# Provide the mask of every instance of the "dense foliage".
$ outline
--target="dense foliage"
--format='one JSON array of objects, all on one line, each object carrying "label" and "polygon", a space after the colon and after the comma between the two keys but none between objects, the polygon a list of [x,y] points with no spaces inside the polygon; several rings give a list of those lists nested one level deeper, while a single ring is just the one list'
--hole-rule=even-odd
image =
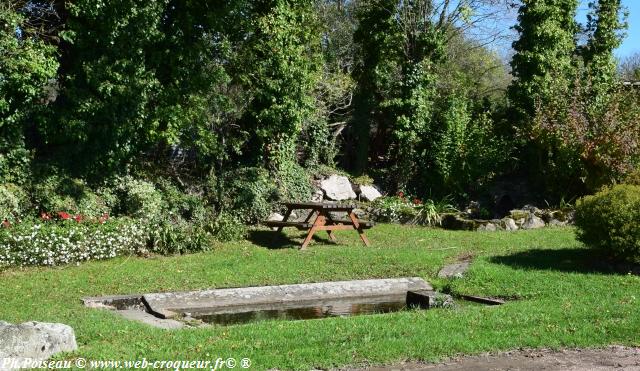
[{"label": "dense foliage", "polygon": [[[588,24],[581,30],[575,20],[577,0],[545,0],[541,1],[524,1],[519,11],[519,23],[516,28],[521,36],[513,45],[516,53],[512,61],[514,80],[509,89],[510,117],[514,124],[515,144],[522,152],[521,163],[528,172],[530,181],[543,196],[555,199],[593,192],[601,186],[618,182],[638,165],[640,150],[638,146],[638,96],[633,89],[624,90],[619,79],[613,52],[621,43],[625,26],[623,10],[619,0],[598,0],[589,3]],[[581,36],[587,40],[581,45],[577,42]]]},{"label": "dense foliage", "polygon": [[611,188],[606,188],[595,195],[586,197],[577,203],[576,212],[576,224],[579,228],[578,236],[581,241],[588,245],[602,250],[610,256],[619,259],[625,259],[632,262],[640,263],[640,225],[637,221],[640,217],[640,186],[634,185],[618,185]]},{"label": "dense foliage", "polygon": [[[613,52],[620,43],[625,24],[620,0],[593,0],[584,30],[575,21],[577,0],[521,0],[510,76],[507,64],[478,30],[506,10],[492,0],[459,1],[437,0],[396,1],[392,0],[276,0],[192,2],[185,0],[116,1],[106,0],[53,1],[7,0],[0,7],[0,218],[11,225],[49,213],[63,212],[88,218],[129,217],[159,226],[147,241],[159,251],[178,252],[202,249],[210,239],[237,238],[245,233],[241,223],[253,224],[275,210],[277,201],[310,199],[314,174],[339,171],[368,177],[390,195],[401,191],[423,199],[448,199],[455,205],[482,197],[491,208],[493,186],[498,182],[526,179],[538,200],[569,199],[620,180],[638,166],[638,94],[631,88],[620,89]],[[424,205],[415,217],[430,225],[437,205]]]}]

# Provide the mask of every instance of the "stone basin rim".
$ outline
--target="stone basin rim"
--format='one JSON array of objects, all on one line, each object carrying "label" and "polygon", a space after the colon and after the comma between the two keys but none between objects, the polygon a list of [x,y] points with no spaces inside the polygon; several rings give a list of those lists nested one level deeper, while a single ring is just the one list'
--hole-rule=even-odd
[{"label": "stone basin rim", "polygon": [[399,295],[411,290],[433,290],[432,286],[422,278],[416,277],[405,277],[403,278],[358,280],[346,281],[334,281],[310,283],[232,288],[224,288],[183,292],[143,294],[143,302],[151,312],[161,317],[168,318],[174,317],[182,312],[204,308],[214,309],[228,307],[247,307],[252,305],[281,304],[305,301],[390,295]]},{"label": "stone basin rim", "polygon": [[212,289],[172,292],[123,295],[115,295],[99,297],[86,297],[81,300],[87,306],[98,308],[117,309],[118,302],[134,301],[144,306],[146,311],[159,318],[173,318],[192,311],[198,312],[204,310],[217,311],[229,309],[245,310],[251,306],[278,305],[288,305],[298,303],[327,300],[406,295],[407,291],[433,290],[432,286],[426,281],[419,277],[402,277],[398,278],[371,279],[343,281],[333,281],[278,285],[216,288]]}]

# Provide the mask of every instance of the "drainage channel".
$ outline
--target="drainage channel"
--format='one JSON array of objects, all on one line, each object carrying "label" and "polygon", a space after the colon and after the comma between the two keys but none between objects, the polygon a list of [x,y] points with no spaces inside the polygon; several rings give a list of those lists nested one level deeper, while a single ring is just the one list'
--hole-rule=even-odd
[{"label": "drainage channel", "polygon": [[[84,298],[83,302],[87,307],[113,310],[128,319],[140,321],[153,326],[170,329],[194,326],[219,325],[231,325],[272,319],[289,320],[300,320],[397,312],[411,308],[453,307],[454,303],[451,296],[435,292],[430,284],[419,277],[406,278],[328,282],[292,285],[214,289],[188,292],[164,293],[96,297]],[[474,302],[461,298],[465,302],[471,304]]]}]

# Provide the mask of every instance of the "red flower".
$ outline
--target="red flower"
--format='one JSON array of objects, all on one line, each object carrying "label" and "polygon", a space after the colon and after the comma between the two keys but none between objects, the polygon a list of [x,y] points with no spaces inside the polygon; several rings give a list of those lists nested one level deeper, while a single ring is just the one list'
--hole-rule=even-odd
[{"label": "red flower", "polygon": [[413,202],[415,205],[419,205],[423,203],[422,202],[420,199],[416,198],[415,199],[414,197]]},{"label": "red flower", "polygon": [[62,211],[57,213],[58,217],[63,220],[67,220],[71,218],[71,215],[69,213]]},{"label": "red flower", "polygon": [[80,222],[83,220],[83,216],[80,214],[76,215],[73,218],[75,221],[79,223]]},{"label": "red flower", "polygon": [[109,219],[109,215],[106,213],[102,215],[98,220],[100,224],[103,224],[105,222]]},{"label": "red flower", "polygon": [[51,220],[51,215],[48,213],[42,212],[40,216],[42,220],[46,221]]},{"label": "red flower", "polygon": [[7,220],[6,219],[2,222],[2,226],[5,228],[9,228],[11,225],[11,223]]},{"label": "red flower", "polygon": [[398,197],[403,198],[404,198],[404,193],[401,191],[397,193]]}]

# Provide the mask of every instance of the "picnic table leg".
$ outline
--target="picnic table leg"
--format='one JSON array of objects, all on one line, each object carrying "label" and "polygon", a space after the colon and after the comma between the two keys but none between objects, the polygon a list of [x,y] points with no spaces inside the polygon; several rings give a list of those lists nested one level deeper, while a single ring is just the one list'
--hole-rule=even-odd
[{"label": "picnic table leg", "polygon": [[[331,230],[327,230],[327,232],[331,241],[336,242],[337,242],[337,239],[333,231]],[[326,220],[331,224],[335,224],[335,223],[331,217],[331,216],[330,212],[327,212],[326,215]]]},{"label": "picnic table leg", "polygon": [[[292,208],[291,207],[287,207],[287,210],[284,216],[283,221],[285,221],[286,222],[290,216],[292,212]],[[277,230],[278,232],[282,232],[282,231],[284,227],[278,227]]]},{"label": "picnic table leg", "polygon": [[349,213],[349,217],[353,223],[354,227],[358,232],[361,239],[365,245],[366,247],[370,246],[370,243],[364,233],[364,231],[360,226],[357,216],[352,211],[350,212]]},{"label": "picnic table leg", "polygon": [[337,242],[337,239],[335,235],[332,230],[327,230],[328,235],[331,241],[336,242]]},{"label": "picnic table leg", "polygon": [[307,247],[316,231],[317,231],[317,227],[322,226],[326,224],[326,220],[325,216],[321,213],[319,213],[307,235],[301,247],[301,250],[303,250]]}]

